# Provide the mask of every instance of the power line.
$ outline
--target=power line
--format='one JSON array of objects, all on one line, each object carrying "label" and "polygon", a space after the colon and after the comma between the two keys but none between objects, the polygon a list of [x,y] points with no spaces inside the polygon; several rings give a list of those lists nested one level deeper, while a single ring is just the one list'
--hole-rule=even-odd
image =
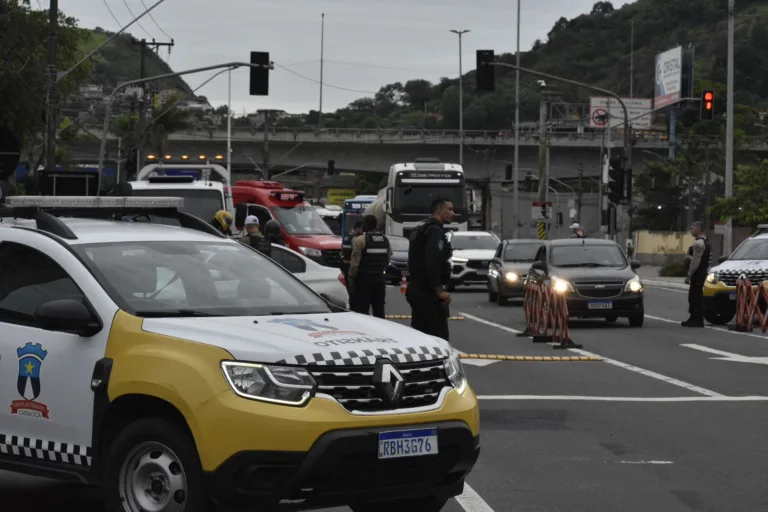
[{"label": "power line", "polygon": [[[137,18],[133,12],[132,11],[126,0],[122,0],[127,9],[128,9],[129,13],[133,19]],[[143,26],[140,22],[137,21],[138,26],[151,38],[153,37]]]},{"label": "power line", "polygon": [[370,64],[366,64],[351,62],[339,61],[326,59],[325,62],[355,67],[359,67],[389,70],[406,71],[419,73],[427,71],[440,73],[442,72],[435,69],[428,69],[424,68],[420,69],[384,66]]},{"label": "power line", "polygon": [[[324,87],[327,87],[340,90],[365,94],[377,94],[376,92],[370,91],[359,90],[342,87],[324,83]],[[296,72],[284,66],[275,63],[274,65],[288,72],[306,80],[319,84],[320,81],[306,76]]]},{"label": "power line", "polygon": [[[150,11],[148,14],[150,18],[157,27],[168,39],[172,39],[162,28],[155,19],[151,13]],[[149,10],[148,9],[144,1],[145,0],[140,0],[142,5],[145,9],[145,10]],[[169,51],[169,59],[170,57],[170,49]]]},{"label": "power line", "polygon": [[112,10],[107,1],[108,0],[102,0],[104,4],[115,21],[120,28],[122,25]]}]

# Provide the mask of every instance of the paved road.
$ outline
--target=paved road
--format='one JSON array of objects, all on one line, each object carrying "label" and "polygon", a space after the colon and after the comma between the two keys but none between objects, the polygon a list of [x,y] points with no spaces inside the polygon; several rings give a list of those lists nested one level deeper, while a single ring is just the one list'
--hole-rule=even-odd
[{"label": "paved road", "polygon": [[[639,329],[629,328],[625,320],[612,325],[599,321],[574,321],[571,328],[573,341],[583,344],[586,353],[602,356],[602,362],[467,362],[469,381],[482,399],[482,454],[464,496],[446,506],[446,512],[606,511],[723,512],[768,509],[768,496],[763,479],[768,470],[768,445],[764,441],[768,423],[768,379],[768,368],[763,364],[722,360],[723,352],[750,357],[768,357],[768,336],[731,333],[719,328],[684,329],[678,323],[687,317],[686,292],[667,287],[646,289],[646,325]],[[523,355],[558,355],[562,352],[513,335],[524,327],[521,308],[515,304],[504,307],[489,303],[484,291],[464,288],[454,293],[453,313],[467,319],[450,323],[452,343],[463,352]],[[25,510],[62,510],[74,504],[99,512],[95,491],[0,472],[0,503],[23,505]],[[389,289],[389,314],[408,314],[407,305],[396,289]]]}]

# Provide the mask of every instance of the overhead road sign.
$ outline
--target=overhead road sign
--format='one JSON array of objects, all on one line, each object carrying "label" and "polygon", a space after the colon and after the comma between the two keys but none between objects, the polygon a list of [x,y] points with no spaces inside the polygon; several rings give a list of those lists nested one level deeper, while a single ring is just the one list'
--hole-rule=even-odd
[{"label": "overhead road sign", "polygon": [[[624,117],[623,110],[617,100],[613,98],[594,96],[590,98],[590,127],[595,128],[603,128],[607,126],[610,120],[610,129],[622,129],[624,125]],[[651,129],[651,120],[652,100],[644,98],[621,98],[627,108],[631,126],[634,129]]]},{"label": "overhead road sign", "polygon": [[656,59],[655,80],[654,108],[659,108],[679,100],[682,98],[683,57],[682,45],[657,55]]}]

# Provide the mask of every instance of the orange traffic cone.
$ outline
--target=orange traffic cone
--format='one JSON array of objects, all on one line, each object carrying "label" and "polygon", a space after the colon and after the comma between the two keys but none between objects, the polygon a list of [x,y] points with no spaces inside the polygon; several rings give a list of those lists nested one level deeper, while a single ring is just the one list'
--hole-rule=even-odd
[{"label": "orange traffic cone", "polygon": [[407,286],[407,281],[405,276],[403,275],[401,280],[400,291],[401,294],[406,294]]}]

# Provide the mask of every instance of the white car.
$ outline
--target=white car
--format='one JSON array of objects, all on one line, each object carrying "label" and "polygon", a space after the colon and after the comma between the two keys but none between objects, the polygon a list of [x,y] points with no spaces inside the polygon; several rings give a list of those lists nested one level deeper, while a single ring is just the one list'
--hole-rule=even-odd
[{"label": "white car", "polygon": [[490,262],[494,257],[500,242],[499,238],[493,233],[489,231],[452,231],[446,235],[451,245],[453,252],[450,262],[452,266],[451,276],[447,287],[449,291],[453,291],[457,285],[486,284]]},{"label": "white car", "polygon": [[344,301],[347,308],[349,305],[349,298],[347,289],[343,281],[343,276],[338,269],[321,265],[299,253],[284,246],[273,244],[271,256],[274,261],[285,268],[317,293],[339,298]]}]

